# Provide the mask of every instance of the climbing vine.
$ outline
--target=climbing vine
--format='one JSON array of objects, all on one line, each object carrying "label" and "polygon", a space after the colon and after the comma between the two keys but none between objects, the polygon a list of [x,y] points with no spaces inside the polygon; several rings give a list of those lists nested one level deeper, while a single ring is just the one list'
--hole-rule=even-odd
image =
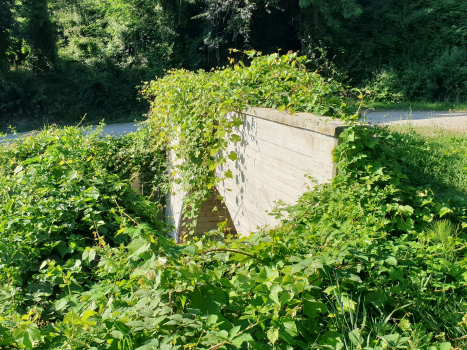
[{"label": "climbing vine", "polygon": [[246,51],[250,63],[229,61],[231,65],[207,72],[202,70],[194,72],[181,69],[170,70],[164,77],[144,84],[142,93],[152,103],[149,118],[154,128],[160,130],[157,142],[170,153],[171,160],[174,165],[172,174],[175,182],[181,185],[184,192],[190,194],[186,199],[184,214],[188,218],[195,218],[200,204],[206,199],[211,188],[224,179],[233,176],[228,171],[221,176],[215,176],[215,170],[229,159],[234,160],[238,157],[233,151],[228,155],[224,152],[229,142],[238,142],[242,139],[237,130],[242,123],[242,113],[249,107],[267,107],[291,112],[300,111],[346,119],[352,118],[354,110],[348,99],[343,96],[344,88],[336,82],[325,79],[315,72],[308,71],[305,66],[308,61],[307,57],[292,53],[281,56],[277,54],[264,56],[254,51]]}]

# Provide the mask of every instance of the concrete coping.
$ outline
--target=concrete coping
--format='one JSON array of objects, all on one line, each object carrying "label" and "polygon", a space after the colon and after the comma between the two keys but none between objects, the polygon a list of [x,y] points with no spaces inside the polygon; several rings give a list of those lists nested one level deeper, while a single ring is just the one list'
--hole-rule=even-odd
[{"label": "concrete coping", "polygon": [[308,130],[329,136],[338,137],[340,134],[347,126],[343,121],[337,119],[333,121],[332,117],[321,116],[317,116],[311,113],[299,112],[292,115],[285,111],[280,112],[275,109],[269,108],[264,108],[248,107],[244,113],[247,115],[259,118],[302,129]]}]

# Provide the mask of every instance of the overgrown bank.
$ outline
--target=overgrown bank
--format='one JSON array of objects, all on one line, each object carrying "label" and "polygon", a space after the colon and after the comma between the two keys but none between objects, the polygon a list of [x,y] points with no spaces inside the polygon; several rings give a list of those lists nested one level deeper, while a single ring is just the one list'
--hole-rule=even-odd
[{"label": "overgrown bank", "polygon": [[[408,182],[398,159],[397,143],[387,130],[351,125],[341,136],[342,142],[334,152],[340,175],[330,184],[318,186],[303,195],[295,205],[277,209],[276,215],[288,214],[277,229],[252,233],[249,237],[237,238],[220,231],[189,239],[179,246],[166,236],[165,225],[155,216],[158,206],[130,190],[130,179],[142,166],[162,175],[167,134],[179,129],[177,122],[204,126],[184,148],[189,162],[181,179],[193,180],[193,168],[200,175],[209,174],[210,160],[222,162],[222,136],[231,121],[221,119],[225,112],[219,104],[208,104],[223,94],[231,99],[222,106],[242,108],[234,100],[250,90],[237,89],[238,77],[251,78],[255,73],[269,95],[259,92],[254,83],[249,87],[258,93],[250,98],[260,105],[290,100],[292,109],[307,109],[302,88],[321,87],[314,95],[323,98],[319,107],[342,106],[338,88],[330,94],[319,94],[331,87],[312,73],[301,70],[297,55],[260,57],[250,69],[234,68],[212,73],[178,71],[150,85],[155,90],[166,88],[166,105],[162,102],[147,130],[119,139],[100,140],[95,133],[83,137],[77,129],[51,130],[3,148],[0,158],[0,211],[0,348],[71,349],[357,349],[412,349],[435,350],[462,349],[467,331],[466,278],[466,197],[460,196],[444,199],[435,196],[428,187],[415,188]],[[200,176],[193,185],[209,186],[211,177]],[[197,95],[205,96],[199,105],[187,103]],[[183,96],[178,85],[192,86]],[[181,111],[186,113],[173,120],[168,117]],[[274,84],[276,73],[282,77],[281,84]],[[167,182],[159,177],[154,186]],[[201,119],[198,108],[206,108]],[[168,103],[175,98],[179,104]]]},{"label": "overgrown bank", "polygon": [[[464,347],[462,340],[466,332],[465,277],[467,270],[464,260],[466,199],[458,197],[447,201],[437,200],[429,190],[405,186],[386,142],[387,132],[352,127],[343,136],[343,143],[336,152],[342,172],[333,184],[318,187],[302,196],[297,205],[283,209],[290,215],[279,228],[238,239],[216,232],[178,246],[164,236],[163,226],[153,219],[157,207],[131,192],[129,183],[116,174],[96,173],[92,150],[97,150],[94,136],[81,137],[78,131],[50,131],[8,148],[8,162],[3,161],[2,188],[2,268],[0,348],[70,349],[99,348],[179,349],[243,348],[356,349],[359,345],[368,349],[447,349]],[[35,185],[25,189],[21,182]]]}]

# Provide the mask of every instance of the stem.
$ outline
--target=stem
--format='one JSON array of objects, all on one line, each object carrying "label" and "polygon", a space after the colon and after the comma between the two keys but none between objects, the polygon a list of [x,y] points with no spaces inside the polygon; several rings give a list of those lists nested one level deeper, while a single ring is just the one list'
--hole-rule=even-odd
[{"label": "stem", "polygon": [[250,257],[254,259],[262,262],[262,260],[250,254],[243,252],[235,250],[229,249],[211,249],[213,250],[208,250],[201,253],[204,254],[208,254],[213,252],[222,251],[232,252],[245,255]]},{"label": "stem", "polygon": [[124,215],[132,221],[135,225],[139,226],[139,223],[138,223],[132,218],[122,210],[120,206],[118,204],[115,197],[114,199],[113,197],[114,201],[119,209],[119,211],[120,209],[123,215]]}]

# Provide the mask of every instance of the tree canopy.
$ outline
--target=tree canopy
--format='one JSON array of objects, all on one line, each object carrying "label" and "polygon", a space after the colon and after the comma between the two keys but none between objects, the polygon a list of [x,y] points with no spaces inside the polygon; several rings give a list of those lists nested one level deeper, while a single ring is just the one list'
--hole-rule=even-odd
[{"label": "tree canopy", "polygon": [[[374,100],[388,102],[415,101],[465,102],[467,98],[467,4],[461,0],[417,0],[409,1],[379,0],[84,0],[4,0],[0,6],[0,64],[2,72],[0,78],[0,108],[7,121],[20,117],[56,122],[64,119],[78,120],[87,112],[88,118],[116,120],[124,116],[143,114],[149,106],[137,102],[136,84],[164,74],[164,69],[177,68],[208,70],[226,64],[231,56],[228,49],[248,50],[253,49],[267,54],[280,52],[299,51],[312,59],[308,68],[320,70],[322,75],[332,77],[348,86],[370,89]],[[237,53],[234,58],[246,59]],[[79,92],[70,97],[70,91]]]}]

